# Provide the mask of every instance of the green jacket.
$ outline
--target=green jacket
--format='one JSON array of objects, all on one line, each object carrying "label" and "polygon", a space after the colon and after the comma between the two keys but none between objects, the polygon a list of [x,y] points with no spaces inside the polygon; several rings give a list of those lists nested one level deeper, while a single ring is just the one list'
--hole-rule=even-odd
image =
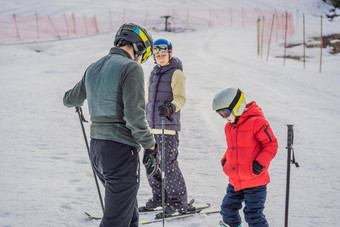
[{"label": "green jacket", "polygon": [[153,147],[155,145],[155,141],[146,121],[145,114],[145,98],[144,75],[142,68],[139,64],[132,60],[129,54],[121,48],[113,47],[108,54],[88,67],[81,81],[76,84],[74,88],[65,93],[63,101],[65,106],[70,107],[82,106],[85,99],[87,99],[91,120],[91,138],[96,139],[111,140],[130,145],[135,147],[140,148],[139,144],[146,149]]}]

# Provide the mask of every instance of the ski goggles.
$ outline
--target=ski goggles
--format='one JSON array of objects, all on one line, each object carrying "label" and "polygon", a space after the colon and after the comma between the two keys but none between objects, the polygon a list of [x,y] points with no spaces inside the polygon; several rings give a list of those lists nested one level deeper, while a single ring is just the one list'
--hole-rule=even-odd
[{"label": "ski goggles", "polygon": [[165,44],[160,44],[156,46],[154,46],[153,53],[155,55],[159,53],[164,53],[168,52],[168,46]]},{"label": "ski goggles", "polygon": [[224,118],[228,118],[230,116],[231,112],[228,108],[223,108],[215,111]]},{"label": "ski goggles", "polygon": [[136,53],[139,55],[143,55],[146,51],[146,49],[143,43],[141,42],[136,42],[138,43],[134,43],[132,44]]}]

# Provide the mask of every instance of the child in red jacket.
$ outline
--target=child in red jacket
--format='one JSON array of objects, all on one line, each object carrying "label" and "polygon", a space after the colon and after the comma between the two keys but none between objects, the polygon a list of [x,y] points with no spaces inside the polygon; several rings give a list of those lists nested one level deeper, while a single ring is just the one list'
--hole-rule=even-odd
[{"label": "child in red jacket", "polygon": [[229,182],[226,193],[221,206],[221,214],[224,220],[220,222],[220,226],[238,227],[241,223],[239,211],[242,207],[242,202],[245,202],[244,213],[245,219],[250,227],[267,227],[268,224],[263,213],[264,205],[266,198],[266,186],[270,181],[268,170],[270,162],[275,156],[277,152],[278,144],[276,139],[261,109],[254,101],[247,104],[243,93],[240,89],[232,88],[226,88],[215,95],[212,105],[213,110],[228,121],[225,126],[225,130],[227,145],[227,150],[221,161],[225,174],[229,176]]}]

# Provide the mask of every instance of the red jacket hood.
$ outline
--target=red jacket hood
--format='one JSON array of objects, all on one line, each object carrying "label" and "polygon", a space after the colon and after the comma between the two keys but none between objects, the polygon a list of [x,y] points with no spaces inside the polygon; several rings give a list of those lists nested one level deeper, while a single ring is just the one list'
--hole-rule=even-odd
[{"label": "red jacket hood", "polygon": [[252,117],[256,116],[260,116],[264,117],[264,115],[262,109],[257,105],[255,101],[249,102],[246,106],[244,113],[240,116],[238,121],[236,125],[234,126],[237,126],[241,124],[249,118]]}]

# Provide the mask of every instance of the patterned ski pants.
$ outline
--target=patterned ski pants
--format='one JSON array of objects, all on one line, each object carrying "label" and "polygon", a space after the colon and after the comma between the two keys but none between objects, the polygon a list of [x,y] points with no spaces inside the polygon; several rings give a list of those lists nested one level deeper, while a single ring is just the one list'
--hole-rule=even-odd
[{"label": "patterned ski pants", "polygon": [[[182,174],[177,161],[178,153],[178,147],[179,141],[178,134],[174,135],[165,135],[165,142],[164,146],[165,160],[165,203],[169,203],[171,205],[176,209],[187,208],[188,201],[187,200],[187,194],[186,185]],[[161,161],[162,139],[162,134],[155,134],[155,137],[158,148],[157,155],[157,163],[158,167],[155,174],[148,178],[149,184],[151,186],[153,195],[153,200],[157,201],[161,201],[161,197],[162,195],[161,190],[162,186],[161,169]]]}]

